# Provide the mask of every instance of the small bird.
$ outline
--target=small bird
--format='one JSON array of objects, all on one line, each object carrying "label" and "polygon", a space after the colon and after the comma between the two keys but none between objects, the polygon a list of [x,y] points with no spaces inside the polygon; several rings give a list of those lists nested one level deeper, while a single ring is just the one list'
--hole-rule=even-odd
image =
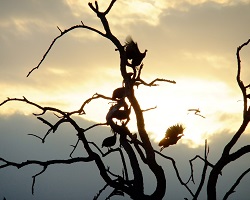
[{"label": "small bird", "polygon": [[113,112],[112,117],[113,118],[115,118],[119,120],[123,120],[128,119],[131,111],[131,105],[129,109],[121,110],[117,110]]},{"label": "small bird", "polygon": [[109,137],[105,138],[102,143],[102,148],[105,147],[107,147],[109,149],[113,146],[115,145],[116,141],[116,132],[114,132],[114,135]]},{"label": "small bird", "polygon": [[118,88],[113,91],[112,98],[114,100],[121,99],[125,97],[126,95],[126,93],[124,92],[126,92],[124,87],[119,87],[121,88]]},{"label": "small bird", "polygon": [[195,113],[194,114],[199,116],[203,118],[206,118],[204,116],[199,113],[202,112],[198,109],[200,108],[196,109],[188,109],[188,111],[194,111]]},{"label": "small bird", "polygon": [[173,145],[177,143],[178,141],[184,134],[183,135],[184,128],[182,124],[178,124],[174,125],[168,128],[166,132],[165,137],[160,141],[158,145],[161,146],[162,146],[160,150],[161,151],[165,148],[171,145]]},{"label": "small bird", "polygon": [[134,42],[131,36],[128,36],[126,39],[125,46],[125,50],[127,58],[127,59],[132,60],[130,64],[129,62],[126,64],[134,69],[135,69],[135,67],[139,66],[146,55],[147,50],[144,51],[144,53],[141,53],[138,47],[137,43]]}]

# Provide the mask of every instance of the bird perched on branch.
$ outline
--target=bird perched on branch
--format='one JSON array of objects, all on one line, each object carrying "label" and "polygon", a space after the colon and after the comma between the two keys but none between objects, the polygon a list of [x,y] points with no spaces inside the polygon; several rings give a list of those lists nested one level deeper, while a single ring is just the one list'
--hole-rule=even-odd
[{"label": "bird perched on branch", "polygon": [[129,62],[126,64],[134,69],[135,69],[135,67],[139,66],[146,55],[147,50],[144,51],[144,53],[141,53],[138,47],[137,43],[134,42],[131,36],[128,36],[126,39],[125,46],[125,50],[127,59],[132,61],[131,62],[130,64]]},{"label": "bird perched on branch", "polygon": [[122,88],[118,88],[113,91],[112,98],[113,100],[117,100],[118,98],[118,100],[124,98],[126,95],[125,91],[126,92],[124,87],[120,87]]},{"label": "bird perched on branch", "polygon": [[184,134],[183,135],[184,128],[182,124],[177,124],[175,125],[174,125],[168,128],[166,132],[165,137],[159,142],[159,146],[162,146],[160,150],[161,151],[165,148],[171,145],[173,145],[177,143],[177,142]]},{"label": "bird perched on branch", "polygon": [[128,119],[131,111],[131,105],[129,109],[121,110],[117,110],[112,114],[112,118],[115,118],[119,120],[123,120]]},{"label": "bird perched on branch", "polygon": [[114,132],[114,135],[109,137],[105,138],[102,143],[102,147],[107,147],[109,149],[113,146],[115,145],[116,141],[116,132]]}]

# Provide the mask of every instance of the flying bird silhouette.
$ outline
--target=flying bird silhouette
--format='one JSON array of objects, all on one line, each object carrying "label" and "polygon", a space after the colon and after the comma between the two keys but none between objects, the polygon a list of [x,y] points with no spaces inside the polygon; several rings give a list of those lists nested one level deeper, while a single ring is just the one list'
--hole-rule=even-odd
[{"label": "flying bird silhouette", "polygon": [[203,118],[204,118],[206,117],[200,114],[201,110],[200,112],[199,108],[197,109],[188,109],[188,111],[194,111],[195,113],[194,114],[199,116]]},{"label": "flying bird silhouette", "polygon": [[184,128],[182,124],[178,124],[174,125],[168,128],[166,132],[165,137],[160,141],[158,145],[161,146],[162,146],[160,150],[161,151],[165,148],[171,145],[173,145],[177,143],[178,141],[184,134],[183,135]]}]

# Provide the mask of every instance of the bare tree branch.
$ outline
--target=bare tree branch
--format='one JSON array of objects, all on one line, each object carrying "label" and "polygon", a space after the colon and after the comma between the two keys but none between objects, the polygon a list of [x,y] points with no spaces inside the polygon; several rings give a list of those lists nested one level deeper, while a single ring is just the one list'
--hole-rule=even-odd
[{"label": "bare tree branch", "polygon": [[43,167],[43,170],[33,176],[32,175],[33,180],[32,185],[32,194],[34,194],[34,188],[36,177],[42,174],[46,170],[49,165],[58,164],[70,164],[80,162],[89,162],[94,160],[93,158],[89,157],[81,157],[73,158],[65,160],[56,160],[42,161],[32,160],[28,160],[24,162],[19,163],[8,161],[0,157],[0,161],[4,162],[5,164],[0,165],[0,169],[5,168],[11,166],[15,167],[19,169],[26,166],[32,165],[34,164],[39,165]]},{"label": "bare tree branch", "polygon": [[159,152],[155,150],[154,149],[155,153],[156,153],[163,157],[164,158],[171,161],[175,171],[178,179],[181,184],[182,185],[187,189],[192,196],[193,198],[194,196],[194,194],[188,186],[187,184],[188,182],[186,183],[182,180],[177,167],[176,164],[175,160],[174,159]]},{"label": "bare tree branch", "polygon": [[99,190],[99,191],[93,199],[93,200],[97,200],[101,194],[108,186],[108,184],[105,184],[103,188]]},{"label": "bare tree branch", "polygon": [[223,200],[227,200],[229,196],[235,192],[235,189],[239,184],[246,174],[250,172],[250,168],[249,168],[241,174],[233,185],[230,189],[225,195],[223,199]]},{"label": "bare tree branch", "polygon": [[59,29],[60,33],[60,35],[55,38],[52,42],[47,50],[40,61],[37,66],[31,69],[28,73],[26,77],[29,77],[32,72],[37,69],[39,69],[40,66],[43,62],[54,45],[57,40],[67,33],[75,29],[82,28],[90,30],[99,34],[103,36],[104,37],[106,37],[106,35],[100,31],[91,27],[87,26],[82,23],[81,25],[76,25],[69,28],[63,31],[58,27],[57,28]]},{"label": "bare tree branch", "polygon": [[156,78],[156,79],[152,81],[149,83],[147,83],[141,79],[136,79],[135,85],[138,86],[142,84],[143,85],[151,87],[152,86],[157,86],[159,85],[155,83],[158,82],[167,82],[175,84],[177,83],[173,80],[171,80]]},{"label": "bare tree branch", "polygon": [[207,192],[208,200],[215,200],[216,198],[216,186],[219,174],[225,166],[231,162],[238,159],[239,158],[246,153],[249,153],[249,145],[246,146],[242,148],[236,152],[230,155],[231,150],[245,130],[248,125],[249,121],[250,112],[249,108],[247,111],[247,102],[246,87],[245,87],[243,82],[241,79],[241,65],[240,52],[244,46],[248,45],[250,42],[250,38],[249,40],[238,47],[236,52],[237,58],[237,62],[238,66],[236,79],[239,86],[241,90],[243,97],[244,104],[243,109],[243,121],[240,127],[236,133],[234,134],[232,138],[224,148],[223,152],[220,158],[211,171],[208,179],[207,188]]},{"label": "bare tree branch", "polygon": [[205,140],[205,149],[204,156],[205,160],[203,169],[201,177],[200,183],[197,189],[193,199],[195,200],[199,198],[198,197],[204,184],[206,176],[206,173],[208,165],[207,158],[208,154],[209,150],[208,152],[207,140]]}]

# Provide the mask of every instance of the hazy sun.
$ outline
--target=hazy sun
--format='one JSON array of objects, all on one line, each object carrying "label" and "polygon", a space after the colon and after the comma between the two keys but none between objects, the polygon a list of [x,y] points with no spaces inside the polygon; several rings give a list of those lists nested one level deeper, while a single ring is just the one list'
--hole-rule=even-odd
[{"label": "hazy sun", "polygon": [[[178,81],[176,85],[166,85],[167,83],[160,84],[161,86],[153,88],[139,88],[137,91],[139,101],[141,104],[143,110],[157,106],[156,109],[151,110],[144,113],[146,128],[150,133],[151,139],[157,143],[163,138],[168,127],[178,123],[183,124],[185,128],[184,135],[180,141],[194,147],[201,145],[204,145],[205,140],[211,135],[216,133],[227,127],[234,128],[238,125],[237,121],[229,120],[220,121],[220,116],[230,113],[238,114],[241,110],[241,104],[237,100],[238,98],[231,88],[222,82],[216,82],[194,79],[183,79]],[[195,110],[200,110],[196,114]]]},{"label": "hazy sun", "polygon": [[[238,121],[231,117],[240,114],[243,102],[239,102],[240,96],[237,96],[230,87],[223,83],[203,80],[185,79],[177,80],[177,84],[162,83],[157,87],[151,87],[139,86],[139,89],[135,88],[135,94],[138,100],[142,110],[155,108],[144,112],[145,125],[150,137],[153,142],[158,143],[164,136],[167,128],[178,123],[185,126],[184,135],[178,143],[185,143],[193,147],[204,145],[204,140],[211,135],[228,127],[232,129],[238,126]],[[82,103],[93,95],[92,89],[88,89],[92,91],[85,92],[81,94],[74,91],[71,93],[60,93],[61,95],[48,96],[39,94],[34,96],[42,96],[45,98],[38,101],[33,96],[30,100],[34,101],[43,106],[51,106],[56,107],[65,111],[70,111],[77,110],[81,107]],[[110,107],[110,101],[99,99],[91,101],[85,108],[86,115],[81,116],[87,119],[99,123],[104,123],[106,119],[106,114]],[[9,114],[23,111],[25,114],[34,112],[33,107],[26,105],[20,107],[20,103],[6,105],[0,109],[2,114]],[[117,87],[121,87],[121,84],[116,85],[107,83],[97,89],[98,93],[111,97],[113,89]],[[137,131],[135,116],[133,110],[130,116],[131,119],[128,125],[132,133],[136,133]],[[187,111],[190,109],[199,109],[199,115],[195,115],[195,111]],[[228,115],[230,117],[224,118]]]}]

